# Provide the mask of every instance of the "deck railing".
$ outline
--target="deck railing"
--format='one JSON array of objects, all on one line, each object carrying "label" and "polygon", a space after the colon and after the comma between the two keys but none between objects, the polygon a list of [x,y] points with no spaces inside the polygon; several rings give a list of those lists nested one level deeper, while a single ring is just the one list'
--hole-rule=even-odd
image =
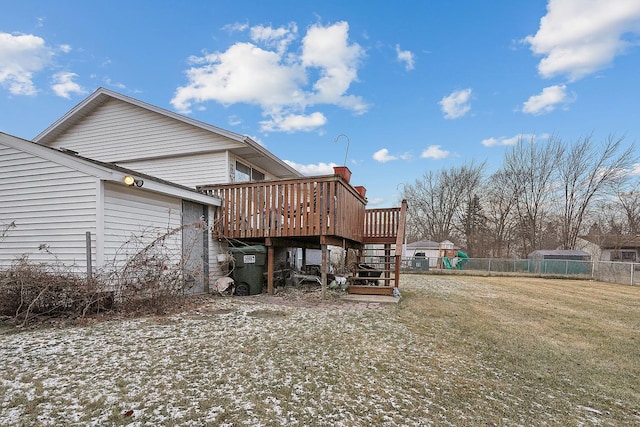
[{"label": "deck railing", "polygon": [[401,212],[401,207],[392,208],[370,209],[365,211],[364,232],[364,241],[367,243],[395,243],[397,238],[401,220],[400,216]]},{"label": "deck railing", "polygon": [[287,237],[334,236],[359,242],[363,242],[366,200],[352,187],[336,175],[296,179],[201,186],[199,190],[222,199],[223,205],[214,219],[213,236],[239,239],[277,237]]}]

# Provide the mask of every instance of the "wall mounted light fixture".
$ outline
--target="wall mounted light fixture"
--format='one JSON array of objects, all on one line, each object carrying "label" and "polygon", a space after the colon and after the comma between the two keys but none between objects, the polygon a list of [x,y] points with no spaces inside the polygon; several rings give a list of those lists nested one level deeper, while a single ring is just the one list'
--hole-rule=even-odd
[{"label": "wall mounted light fixture", "polygon": [[132,186],[141,187],[143,186],[144,182],[142,179],[136,179],[132,176],[131,175],[127,175],[125,176],[124,176],[123,180],[125,184],[132,187]]}]

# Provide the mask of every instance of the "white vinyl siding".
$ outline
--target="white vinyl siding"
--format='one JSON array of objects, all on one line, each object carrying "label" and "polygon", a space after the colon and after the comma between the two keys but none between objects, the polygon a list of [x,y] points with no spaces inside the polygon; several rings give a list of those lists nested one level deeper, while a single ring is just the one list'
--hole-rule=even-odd
[{"label": "white vinyl siding", "polygon": [[[211,232],[208,233],[209,263],[209,272],[210,282],[209,285],[212,290],[216,280],[224,275],[222,270],[221,265],[217,260],[217,255],[222,252],[221,247],[221,243],[218,239],[214,239]],[[215,214],[214,209],[220,209],[209,206],[208,209],[208,213],[209,217],[208,224],[211,225],[213,224],[213,219]]]},{"label": "white vinyl siding", "polygon": [[[158,237],[179,229],[181,223],[182,203],[181,199],[147,192],[141,189],[119,186],[105,182],[104,191],[104,264],[108,266],[113,263],[120,266],[148,244]],[[173,255],[175,263],[179,263],[182,256],[181,244],[182,234],[178,231],[168,237],[165,241],[167,251]]]},{"label": "white vinyl siding", "polygon": [[229,183],[229,169],[226,152],[220,153],[212,153],[193,156],[186,156],[153,160],[126,162],[120,162],[121,166],[166,180],[178,184],[193,188],[200,185]]},{"label": "white vinyl siding", "polygon": [[[86,271],[86,231],[91,232],[94,240],[96,229],[96,191],[99,181],[94,177],[48,160],[0,144],[0,231],[15,220],[15,228],[9,229],[0,242],[0,265],[6,266],[23,255],[27,255],[32,262],[56,261],[79,271]],[[41,246],[48,250],[39,250]]]},{"label": "white vinyl siding", "polygon": [[115,99],[111,99],[59,137],[51,146],[58,148],[62,147],[76,151],[82,156],[102,161],[111,162],[161,157],[177,156],[187,153],[204,153],[212,151],[222,151],[232,148],[242,147],[242,144],[227,138],[140,107]]}]

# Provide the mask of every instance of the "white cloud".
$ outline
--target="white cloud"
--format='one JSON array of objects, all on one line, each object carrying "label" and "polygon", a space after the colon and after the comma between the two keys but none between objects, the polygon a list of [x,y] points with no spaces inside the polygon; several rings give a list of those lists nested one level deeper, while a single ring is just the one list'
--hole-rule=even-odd
[{"label": "white cloud", "polygon": [[445,150],[442,150],[440,145],[431,145],[421,153],[421,158],[439,159],[443,159],[449,157],[451,153]]},{"label": "white cloud", "polygon": [[471,109],[469,103],[472,92],[471,88],[465,89],[452,92],[450,95],[443,97],[439,104],[444,114],[445,119],[454,119],[462,117]]},{"label": "white cloud", "polygon": [[79,84],[72,80],[77,77],[77,74],[69,72],[60,72],[53,75],[53,82],[51,86],[55,94],[66,99],[70,99],[70,94],[74,93],[79,94],[85,94],[88,92],[82,88]]},{"label": "white cloud", "polygon": [[[481,141],[482,145],[487,147],[502,146],[513,146],[517,144],[521,140],[533,140],[536,138],[534,134],[518,134],[511,137],[500,137],[496,138],[492,137]],[[548,136],[546,134],[541,136],[544,137]]]},{"label": "white cloud", "polygon": [[223,27],[223,30],[225,30],[228,32],[241,32],[246,31],[249,27],[248,23],[235,23],[231,24],[228,24]]},{"label": "white cloud", "polygon": [[126,85],[123,84],[123,83],[112,81],[110,77],[109,78],[108,76],[103,78],[103,82],[108,85],[120,89],[126,89]]},{"label": "white cloud", "polygon": [[189,60],[194,66],[187,71],[189,85],[178,88],[171,102],[176,109],[182,112],[189,112],[193,104],[213,100],[227,105],[240,102],[259,105],[265,109],[275,108],[292,103],[301,105],[304,101],[304,95],[298,85],[306,80],[303,70],[299,67],[294,67],[281,64],[281,56],[274,52],[262,49],[250,43],[236,43],[225,52],[210,54],[203,57],[193,57]]},{"label": "white cloud", "polygon": [[631,173],[633,175],[640,175],[640,163],[635,163],[632,168]]},{"label": "white cloud", "polygon": [[284,117],[275,116],[268,120],[260,122],[262,131],[281,131],[285,132],[304,131],[311,131],[326,124],[327,120],[323,114],[319,112],[314,112],[313,114],[307,115],[292,114]]},{"label": "white cloud", "polygon": [[228,124],[231,126],[237,126],[241,124],[242,124],[242,119],[236,115],[232,115],[228,117]]},{"label": "white cloud", "polygon": [[283,161],[296,170],[303,174],[308,176],[323,175],[329,175],[334,173],[333,167],[338,165],[333,163],[326,163],[322,162],[318,164],[314,164],[304,165],[293,162],[288,160]]},{"label": "white cloud", "polygon": [[40,72],[50,63],[53,53],[51,49],[46,46],[44,39],[33,35],[26,35],[20,34],[16,35],[0,32],[0,85],[7,87],[10,93],[14,95],[35,95],[37,90],[33,82],[34,74]]},{"label": "white cloud", "polygon": [[257,43],[262,43],[266,46],[276,48],[278,52],[284,52],[292,41],[297,37],[297,27],[295,23],[291,23],[288,27],[283,27],[277,28],[261,26],[262,25],[254,26],[250,30],[251,39]]},{"label": "white cloud", "polygon": [[401,50],[399,44],[395,46],[398,61],[405,63],[405,70],[409,71],[413,70],[415,66],[414,61],[414,55],[411,51],[405,50]]},{"label": "white cloud", "polygon": [[298,50],[291,45],[296,38],[298,29],[295,24],[278,28],[255,26],[249,30],[253,42],[237,42],[224,51],[189,58],[191,67],[186,71],[187,85],[177,88],[171,103],[176,110],[187,114],[197,104],[213,101],[226,105],[237,103],[258,105],[268,119],[261,123],[267,130],[294,132],[297,124],[304,130],[325,125],[327,119],[320,113],[305,114],[305,109],[314,105],[325,104],[336,105],[360,114],[366,112],[368,107],[361,98],[347,93],[352,83],[357,80],[357,73],[364,50],[357,44],[348,42],[348,23],[340,22],[328,26],[316,25],[309,27]]},{"label": "white cloud", "polygon": [[388,148],[382,148],[373,154],[373,159],[379,162],[384,163],[400,159],[403,160],[408,160],[412,157],[409,153],[405,153],[397,155],[390,155]]},{"label": "white cloud", "polygon": [[542,77],[547,78],[559,75],[566,75],[573,81],[594,72],[610,64],[616,56],[623,53],[635,44],[629,41],[629,34],[640,35],[640,0],[618,0],[614,1],[592,0],[548,0],[547,13],[540,21],[540,25],[536,34],[528,36],[524,40],[535,54],[543,56],[538,66],[538,72]]},{"label": "white cloud", "polygon": [[59,46],[59,50],[64,53],[69,53],[72,51],[72,47],[70,45],[66,44],[63,44]]},{"label": "white cloud", "polygon": [[360,97],[345,94],[352,82],[357,81],[357,73],[360,62],[364,55],[364,50],[356,43],[349,44],[348,37],[349,24],[343,21],[327,27],[316,25],[309,28],[303,42],[301,60],[305,68],[317,68],[321,77],[313,84],[314,92],[308,100],[312,103],[336,104],[359,113],[365,113],[367,108]]},{"label": "white cloud", "polygon": [[385,148],[383,148],[374,153],[372,157],[377,161],[383,163],[389,162],[390,161],[397,160],[398,157],[390,155],[389,154],[389,150]]},{"label": "white cloud", "polygon": [[523,105],[522,110],[524,113],[537,115],[550,112],[554,110],[558,104],[566,103],[571,101],[567,98],[566,89],[566,85],[555,85],[544,88],[540,94],[531,96]]}]

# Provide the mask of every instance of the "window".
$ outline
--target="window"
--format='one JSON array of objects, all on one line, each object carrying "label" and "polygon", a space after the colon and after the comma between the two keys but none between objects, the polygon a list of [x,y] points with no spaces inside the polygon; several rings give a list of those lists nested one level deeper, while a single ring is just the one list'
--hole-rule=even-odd
[{"label": "window", "polygon": [[624,262],[635,262],[636,260],[636,255],[635,251],[621,251],[621,260]]},{"label": "window", "polygon": [[615,250],[611,252],[611,261],[634,262],[636,262],[636,253],[635,251],[623,250]]},{"label": "window", "polygon": [[238,161],[236,161],[235,176],[235,182],[261,181],[265,179],[265,174],[253,168]]}]

